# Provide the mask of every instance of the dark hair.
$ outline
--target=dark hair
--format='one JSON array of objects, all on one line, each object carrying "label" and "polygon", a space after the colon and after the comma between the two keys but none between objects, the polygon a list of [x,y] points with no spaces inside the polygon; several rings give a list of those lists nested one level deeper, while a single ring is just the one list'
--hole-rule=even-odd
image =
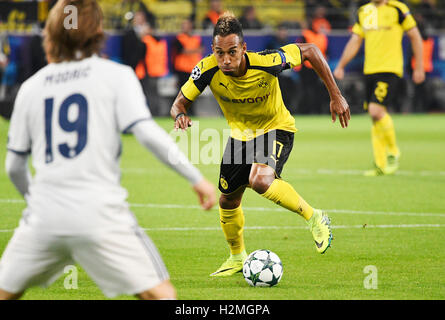
[{"label": "dark hair", "polygon": [[213,38],[220,36],[224,37],[231,34],[235,34],[239,36],[240,42],[244,42],[243,32],[241,24],[232,12],[224,12],[219,18],[214,28],[213,34]]},{"label": "dark hair", "polygon": [[[101,9],[96,0],[59,0],[49,13],[44,30],[44,40],[43,42],[46,54],[55,62],[77,60],[85,58],[99,52],[103,43],[104,38],[104,34],[102,30],[102,19],[103,17]],[[78,22],[77,28],[65,28],[64,21],[67,17],[69,13],[63,9],[69,5],[76,6],[78,17],[77,15]]]}]

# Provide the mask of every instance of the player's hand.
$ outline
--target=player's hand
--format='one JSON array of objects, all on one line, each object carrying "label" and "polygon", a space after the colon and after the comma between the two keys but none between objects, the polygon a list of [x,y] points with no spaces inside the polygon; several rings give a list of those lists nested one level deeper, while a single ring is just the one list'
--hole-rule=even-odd
[{"label": "player's hand", "polygon": [[335,78],[339,80],[343,80],[344,79],[344,75],[345,73],[344,68],[337,67],[334,71],[333,74]]},{"label": "player's hand", "polygon": [[419,84],[423,82],[424,82],[425,78],[425,72],[422,70],[416,70],[416,68],[413,72],[412,79],[415,84]]},{"label": "player's hand", "polygon": [[214,186],[210,182],[205,179],[202,179],[202,180],[194,185],[193,188],[197,195],[201,206],[204,210],[209,210],[213,207],[216,202],[216,195]]},{"label": "player's hand", "polygon": [[340,95],[338,98],[332,99],[331,98],[330,105],[330,113],[331,111],[332,122],[335,122],[338,114],[340,123],[342,127],[342,128],[346,128],[351,117],[350,114],[350,109],[348,104],[344,97]]},{"label": "player's hand", "polygon": [[180,129],[184,131],[188,129],[187,128],[192,126],[192,121],[188,116],[184,114],[180,114],[180,115],[176,117],[175,123],[174,126],[175,130],[176,130]]}]

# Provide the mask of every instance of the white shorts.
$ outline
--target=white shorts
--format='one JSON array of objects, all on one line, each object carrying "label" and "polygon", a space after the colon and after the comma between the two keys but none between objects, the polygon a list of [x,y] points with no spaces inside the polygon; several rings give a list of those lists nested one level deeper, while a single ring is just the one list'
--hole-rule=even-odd
[{"label": "white shorts", "polygon": [[[126,294],[131,295],[143,292],[156,286],[165,280],[169,279],[169,275],[163,262],[154,244],[140,227],[121,227],[115,230],[105,230],[91,234],[71,236],[51,235],[38,230],[34,230],[25,225],[21,225],[15,231],[13,236],[7,246],[0,261],[0,288],[11,293],[20,293],[31,286],[48,286],[53,282],[64,272],[64,268],[77,262],[87,273],[107,297],[113,297],[120,294]],[[82,283],[77,285],[81,289]]]}]

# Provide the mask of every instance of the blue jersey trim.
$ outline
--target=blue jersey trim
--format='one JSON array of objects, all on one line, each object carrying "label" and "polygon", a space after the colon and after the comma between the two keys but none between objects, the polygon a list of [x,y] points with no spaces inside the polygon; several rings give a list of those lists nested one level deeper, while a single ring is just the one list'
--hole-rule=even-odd
[{"label": "blue jersey trim", "polygon": [[22,156],[26,156],[26,155],[30,154],[31,151],[30,150],[26,151],[20,151],[9,148],[6,149],[9,151],[15,153]]},{"label": "blue jersey trim", "polygon": [[152,120],[152,117],[148,117],[150,118],[143,118],[136,120],[129,125],[123,130],[122,129],[122,133],[126,134],[129,133],[129,132],[137,123],[148,120]]},{"label": "blue jersey trim", "polygon": [[280,55],[282,60],[282,64],[286,64],[286,58],[284,53],[280,50],[278,50],[278,52]]}]

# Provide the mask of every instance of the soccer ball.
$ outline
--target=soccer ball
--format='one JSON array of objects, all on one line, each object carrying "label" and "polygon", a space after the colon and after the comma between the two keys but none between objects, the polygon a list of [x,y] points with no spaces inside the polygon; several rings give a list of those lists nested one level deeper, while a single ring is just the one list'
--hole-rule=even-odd
[{"label": "soccer ball", "polygon": [[254,286],[270,287],[276,285],[281,280],[283,272],[283,267],[280,258],[273,252],[264,249],[260,249],[253,252],[248,256],[243,265],[243,274],[245,279],[249,285]]}]

